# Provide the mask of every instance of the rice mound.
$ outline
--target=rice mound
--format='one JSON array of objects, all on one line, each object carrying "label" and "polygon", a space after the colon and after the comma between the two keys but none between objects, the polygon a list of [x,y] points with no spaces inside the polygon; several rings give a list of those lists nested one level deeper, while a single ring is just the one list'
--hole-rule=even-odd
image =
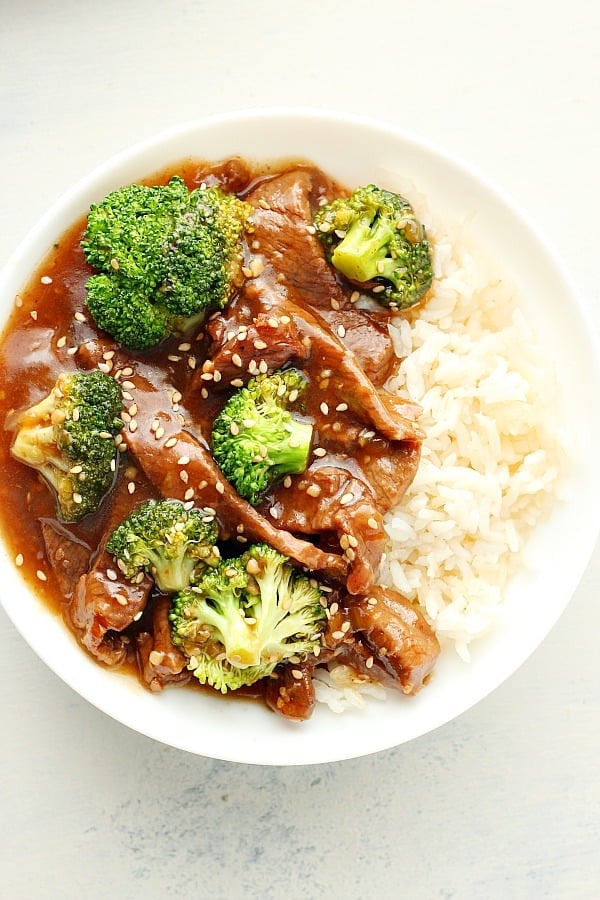
[{"label": "rice mound", "polygon": [[419,421],[426,434],[419,469],[400,506],[387,514],[383,523],[390,541],[380,568],[380,581],[420,604],[442,643],[452,640],[461,658],[469,659],[468,643],[485,633],[494,623],[510,575],[520,563],[524,542],[537,522],[546,514],[556,496],[564,455],[554,407],[558,393],[555,375],[518,303],[514,287],[490,274],[487,263],[462,240],[453,241],[429,223],[433,248],[435,281],[425,306],[408,318],[397,318],[390,328],[395,350],[403,362],[385,387],[418,402],[424,411]]}]

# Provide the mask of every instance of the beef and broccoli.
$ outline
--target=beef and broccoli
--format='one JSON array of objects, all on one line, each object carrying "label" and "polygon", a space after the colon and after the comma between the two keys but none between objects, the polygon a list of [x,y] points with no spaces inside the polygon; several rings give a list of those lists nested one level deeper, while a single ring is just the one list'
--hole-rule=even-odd
[{"label": "beef and broccoli", "polygon": [[146,687],[156,692],[172,684],[200,683],[220,692],[258,693],[272,710],[296,721],[310,717],[315,699],[312,675],[316,668],[341,663],[408,694],[418,691],[432,672],[440,647],[422,612],[400,594],[377,584],[378,565],[386,543],[382,516],[400,502],[418,467],[422,438],[418,407],[383,387],[397,363],[387,328],[390,316],[423,301],[432,282],[431,254],[425,230],[404,198],[371,184],[349,192],[307,163],[262,172],[235,158],[215,165],[187,162],[146,184],[128,185],[111,193],[63,237],[44,265],[49,275],[28,289],[12,318],[1,353],[6,382],[4,405],[7,416],[4,505],[18,525],[11,539],[16,548],[29,541],[32,573],[44,574],[40,588],[61,611],[83,647],[105,666],[134,666]]}]

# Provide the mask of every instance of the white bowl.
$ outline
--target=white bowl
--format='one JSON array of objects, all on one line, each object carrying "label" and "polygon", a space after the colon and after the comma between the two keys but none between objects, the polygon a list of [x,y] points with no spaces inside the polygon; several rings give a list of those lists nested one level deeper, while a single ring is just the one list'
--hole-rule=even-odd
[{"label": "white bowl", "polygon": [[382,169],[397,171],[413,181],[442,220],[459,219],[472,212],[479,242],[499,272],[506,272],[520,287],[524,308],[535,322],[550,359],[555,360],[565,398],[560,411],[567,434],[575,435],[573,464],[565,486],[566,497],[533,536],[528,550],[534,566],[511,581],[499,627],[474,646],[471,664],[464,664],[451,651],[441,657],[432,683],[416,697],[407,699],[391,694],[385,703],[374,699],[365,708],[336,715],[320,704],[311,720],[298,725],[287,722],[254,702],[229,702],[207,692],[171,689],[158,696],[145,691],[134,678],[120,677],[100,667],[78,647],[62,622],[25,586],[4,545],[0,544],[1,601],[18,630],[47,665],[86,700],[127,726],[164,743],[208,757],[249,763],[287,765],[317,763],[356,757],[393,747],[437,728],[473,706],[509,677],[539,645],[567,605],[588,563],[600,526],[600,486],[594,457],[600,442],[600,420],[592,415],[600,389],[600,358],[593,328],[573,284],[554,251],[522,212],[486,179],[439,148],[390,126],[349,116],[302,110],[268,110],[229,114],[191,123],[143,142],[112,159],[74,186],[39,222],[14,253],[0,277],[0,325],[6,320],[14,299],[57,237],[95,202],[119,185],[137,180],[186,157],[218,160],[233,154],[257,160],[305,156],[349,186],[375,181]]}]

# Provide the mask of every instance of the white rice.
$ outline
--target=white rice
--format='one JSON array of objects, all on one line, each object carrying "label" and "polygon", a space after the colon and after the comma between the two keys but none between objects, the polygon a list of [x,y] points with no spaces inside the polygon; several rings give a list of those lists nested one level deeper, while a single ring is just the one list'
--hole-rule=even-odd
[{"label": "white rice", "polygon": [[[390,328],[395,351],[402,360],[397,373],[386,384],[387,389],[418,402],[424,411],[418,422],[426,433],[419,470],[400,505],[385,516],[384,524],[389,540],[378,579],[420,605],[444,647],[452,643],[463,660],[469,660],[469,644],[494,626],[510,574],[520,565],[524,543],[536,523],[546,514],[557,494],[557,483],[565,461],[556,412],[558,388],[554,374],[518,304],[515,289],[489,271],[487,263],[456,233],[451,240],[434,222],[418,202],[415,209],[426,224],[433,247],[435,281],[426,304],[412,315],[396,318]],[[339,712],[364,700],[343,677],[337,683],[335,672],[318,676],[317,697]]]}]

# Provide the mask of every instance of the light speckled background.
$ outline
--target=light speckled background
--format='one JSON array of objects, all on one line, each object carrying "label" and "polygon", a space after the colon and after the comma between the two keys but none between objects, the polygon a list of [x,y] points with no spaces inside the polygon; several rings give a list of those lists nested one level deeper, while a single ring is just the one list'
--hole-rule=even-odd
[{"label": "light speckled background", "polygon": [[[547,641],[508,683],[457,721],[409,745],[357,761],[295,769],[255,768],[201,759],[156,744],[124,728],[82,702],[38,661],[0,612],[0,895],[8,900],[197,897],[255,900],[314,898],[566,898],[596,898],[600,884],[600,740],[598,643],[600,562],[598,551],[574,599]],[[306,105],[359,112],[402,125],[464,157],[491,176],[535,218],[562,253],[600,326],[600,294],[597,274],[600,126],[597,5],[591,0],[479,2],[468,0],[366,4],[357,0],[306,0],[302,3],[132,0],[85,4],[71,0],[0,0],[0,264],[46,207],[73,182],[111,154],[162,128],[207,114],[249,106]]]}]

